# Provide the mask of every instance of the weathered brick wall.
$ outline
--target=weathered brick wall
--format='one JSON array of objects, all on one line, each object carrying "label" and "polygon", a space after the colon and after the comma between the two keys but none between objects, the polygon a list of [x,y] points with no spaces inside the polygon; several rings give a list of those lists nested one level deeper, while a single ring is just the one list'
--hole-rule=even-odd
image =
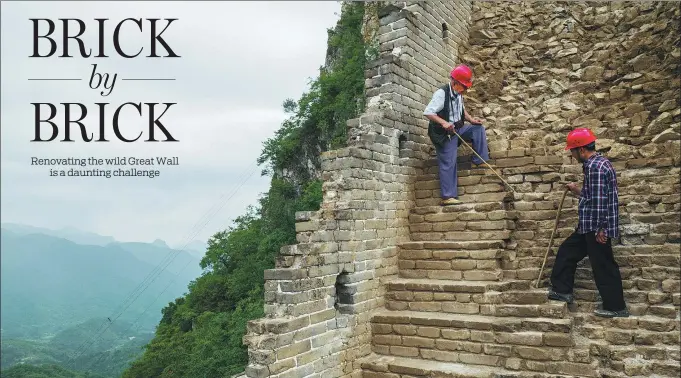
[{"label": "weathered brick wall", "polygon": [[[642,360],[654,359],[679,362],[680,251],[680,136],[681,128],[680,27],[681,11],[679,2],[474,2],[468,50],[461,58],[475,70],[476,81],[468,96],[469,111],[485,115],[488,123],[492,156],[517,192],[512,205],[519,215],[510,238],[514,241],[514,259],[505,265],[507,278],[536,279],[551,235],[558,205],[567,181],[582,183],[581,164],[571,159],[563,149],[567,132],[578,126],[590,127],[598,136],[597,148],[612,161],[618,173],[621,237],[613,248],[624,279],[625,298],[631,313],[639,317],[620,322],[598,321],[594,318],[576,318],[577,332],[595,341],[590,346],[592,355],[603,357],[605,366],[630,375],[675,372],[667,365]],[[586,258],[578,270],[576,280],[576,317],[594,310],[597,293],[589,263]],[[548,278],[557,247],[574,229],[577,223],[576,198],[569,194],[566,199],[551,253],[543,277]]]},{"label": "weathered brick wall", "polygon": [[[297,214],[297,244],[282,249],[275,269],[266,271],[266,317],[249,323],[244,342],[249,348],[249,364],[245,373],[249,377],[320,377],[361,376],[361,370],[354,360],[371,353],[370,311],[384,307],[385,286],[380,279],[397,275],[397,243],[409,240],[408,213],[414,203],[413,186],[429,150],[422,112],[437,86],[447,82],[447,75],[457,56],[459,43],[466,42],[470,3],[463,1],[438,1],[425,3],[398,2],[378,4],[374,7],[380,26],[376,34],[380,53],[378,58],[367,67],[366,84],[368,108],[360,118],[348,121],[349,147],[324,153],[322,157],[322,172],[324,196],[321,211]],[[448,30],[443,34],[443,23]]]}]

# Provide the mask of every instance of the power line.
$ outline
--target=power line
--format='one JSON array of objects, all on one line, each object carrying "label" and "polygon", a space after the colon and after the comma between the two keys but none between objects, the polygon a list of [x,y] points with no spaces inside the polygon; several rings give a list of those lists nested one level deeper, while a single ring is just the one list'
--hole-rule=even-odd
[{"label": "power line", "polygon": [[[134,297],[130,303],[126,306],[114,317],[109,317],[100,327],[96,332],[95,335],[89,343],[87,341],[82,344],[76,350],[76,354],[70,358],[66,365],[68,365],[83,354],[97,339],[104,332],[121,316],[124,311],[131,306],[134,302],[160,275],[175,258],[179,253],[183,251],[194,238],[208,223],[212,218],[226,203],[230,199],[235,195],[238,190],[253,174],[257,168],[257,162],[247,177],[241,181],[237,187],[230,193],[232,193],[212,215],[196,230],[191,239],[187,241],[183,249],[171,251],[166,257],[135,289],[118,308],[122,307],[130,298]],[[215,205],[221,203],[221,199],[228,193],[224,192],[218,200],[214,203],[212,208],[199,219],[189,232],[196,228],[213,209]],[[170,285],[164,289],[164,291],[153,301],[155,302]],[[138,319],[151,307],[149,306],[140,316]],[[139,293],[135,294],[141,287],[142,289]],[[103,325],[108,326],[102,330]],[[187,264],[180,272],[186,268]],[[164,266],[158,270],[161,265]],[[165,264],[163,263],[168,260]],[[148,280],[149,282],[145,285]]]},{"label": "power line", "polygon": [[[142,317],[153,305],[160,297],[175,281],[179,277],[180,273],[185,270],[191,261],[190,259],[185,265],[166,286],[162,292],[152,301],[131,325],[125,332],[126,333],[136,325]],[[238,187],[233,190],[230,196],[214,213],[214,215],[218,213],[224,206],[238,191],[245,182],[252,176],[255,171],[255,167],[251,172],[246,179],[242,180]],[[101,360],[104,356],[104,354],[99,355],[101,356],[91,365],[94,365]],[[209,223],[211,219],[207,219],[202,228]],[[200,232],[200,228],[197,232]]]},{"label": "power line", "polygon": [[[142,290],[141,292],[136,295],[132,302],[121,311],[119,312],[117,316],[114,317],[114,320],[109,322],[108,326],[103,330],[101,330],[101,326],[100,325],[100,330],[98,330],[93,338],[94,339],[83,348],[82,347],[77,350],[77,352],[80,351],[76,356],[71,358],[69,362],[70,364],[71,360],[73,360],[81,355],[96,341],[97,337],[99,337],[101,333],[105,332],[113,323],[113,321],[114,321],[118,319],[127,308],[137,299],[160,274],[181,251],[183,251],[186,246],[188,245],[189,241],[188,241],[184,248],[180,250],[173,251],[168,255],[173,255],[173,256],[170,261],[167,262],[163,267]],[[238,190],[253,173],[255,171],[255,167],[246,179],[242,181],[239,185],[235,190]],[[195,232],[194,236],[205,226],[210,219],[209,219]],[[222,193],[224,194],[220,197],[222,198],[227,193]],[[202,218],[202,219],[206,217],[206,213]],[[224,206],[224,203],[218,210]],[[144,285],[144,282],[143,283],[139,285]],[[105,321],[104,324],[108,324]],[[193,227],[196,228],[196,225]],[[219,200],[218,202],[215,203],[219,203]],[[214,203],[213,208],[215,205]],[[144,280],[147,281],[147,279]],[[192,239],[193,241],[193,236]]]}]

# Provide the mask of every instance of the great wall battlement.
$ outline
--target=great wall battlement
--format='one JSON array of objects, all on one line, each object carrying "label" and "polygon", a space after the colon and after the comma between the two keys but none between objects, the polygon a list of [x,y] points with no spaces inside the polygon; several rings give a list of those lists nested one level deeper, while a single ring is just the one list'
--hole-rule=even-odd
[{"label": "great wall battlement", "polygon": [[[480,2],[454,1],[375,3],[373,17],[366,16],[367,28],[374,30],[380,53],[366,70],[367,110],[360,118],[349,121],[349,147],[323,153],[324,200],[320,211],[296,214],[297,244],[282,248],[275,269],[266,271],[266,317],[249,323],[244,342],[249,347],[248,377],[355,377],[378,378],[436,377],[679,377],[680,350],[680,290],[681,133],[680,3],[676,2]],[[597,148],[613,161],[619,180],[621,238],[613,248],[623,276],[629,318],[603,319],[592,315],[598,297],[587,258],[583,261],[576,275],[575,305],[547,300],[546,285],[534,289],[566,182],[581,182],[581,166],[563,151],[566,133],[576,126],[589,126],[598,136]],[[491,157],[514,190],[507,188],[488,168],[471,168],[468,149],[460,147],[459,182],[462,204],[441,208],[437,167],[422,111],[437,87],[446,83],[450,68],[464,62],[474,68],[474,86],[465,96],[468,113],[485,117]],[[576,199],[568,194],[543,278],[548,277],[557,246],[576,227]]]}]

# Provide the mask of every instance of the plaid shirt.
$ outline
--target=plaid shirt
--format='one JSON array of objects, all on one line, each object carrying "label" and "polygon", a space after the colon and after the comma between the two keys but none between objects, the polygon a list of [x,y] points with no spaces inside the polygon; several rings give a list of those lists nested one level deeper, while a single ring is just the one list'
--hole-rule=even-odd
[{"label": "plaid shirt", "polygon": [[617,238],[619,234],[618,220],[619,216],[618,211],[618,195],[616,174],[614,169],[609,160],[598,153],[594,153],[588,160],[583,163],[584,181],[579,200],[578,208],[579,218],[578,233],[582,234],[590,232],[597,232],[603,229],[607,237],[612,238]]}]

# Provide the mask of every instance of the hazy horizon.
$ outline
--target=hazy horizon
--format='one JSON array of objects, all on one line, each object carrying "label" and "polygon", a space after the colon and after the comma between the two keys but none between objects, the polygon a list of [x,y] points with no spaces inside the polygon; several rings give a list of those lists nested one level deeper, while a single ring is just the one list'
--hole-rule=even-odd
[{"label": "hazy horizon", "polygon": [[107,238],[111,238],[120,243],[147,243],[152,244],[159,240],[167,244],[171,248],[182,248],[186,243],[188,247],[195,243],[207,244],[209,239],[203,240],[195,238],[184,243],[171,243],[164,239],[159,237],[155,237],[152,235],[146,238],[138,239],[130,239],[130,240],[118,237],[115,235],[102,234],[91,230],[71,226],[59,227],[44,227],[28,224],[12,222],[4,222],[0,222],[0,228],[6,229],[13,232],[10,227],[15,226],[49,230],[54,232],[65,231],[76,231],[82,233],[91,234]]}]

